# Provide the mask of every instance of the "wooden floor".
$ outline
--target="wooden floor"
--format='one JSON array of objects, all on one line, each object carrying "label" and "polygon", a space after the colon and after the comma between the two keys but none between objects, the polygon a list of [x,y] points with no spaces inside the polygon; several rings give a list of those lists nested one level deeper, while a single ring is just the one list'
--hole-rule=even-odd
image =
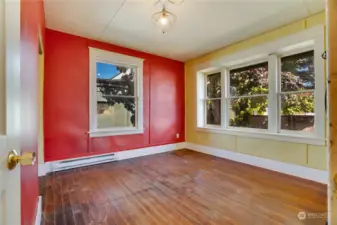
[{"label": "wooden floor", "polygon": [[182,150],[177,152],[167,153],[66,171],[51,174],[40,181],[40,191],[43,198],[43,224],[70,225],[99,225],[117,225],[130,224],[146,225],[157,224],[161,225],[196,224],[218,224],[225,225],[229,224],[252,225],[295,225],[299,224],[318,225],[325,224],[325,219],[314,219],[298,220],[299,211],[314,213],[323,213],[327,211],[326,198],[326,186],[254,167],[186,150]]}]

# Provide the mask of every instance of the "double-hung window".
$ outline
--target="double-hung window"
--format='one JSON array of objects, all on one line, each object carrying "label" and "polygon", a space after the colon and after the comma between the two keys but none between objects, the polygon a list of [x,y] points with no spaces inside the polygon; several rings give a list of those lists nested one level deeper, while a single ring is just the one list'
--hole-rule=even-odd
[{"label": "double-hung window", "polygon": [[90,48],[90,129],[89,133],[91,137],[109,136],[118,135],[136,134],[143,133],[142,110],[143,112],[142,95],[142,85],[143,59],[133,57],[97,49]]},{"label": "double-hung window", "polygon": [[224,57],[223,62],[217,61],[220,66],[214,66],[197,71],[197,130],[247,136],[304,143],[324,144],[325,128],[324,98],[325,88],[324,59],[321,58],[321,54],[324,50],[324,35],[322,27],[289,37],[255,48],[256,51],[250,50],[244,51],[233,56]]},{"label": "double-hung window", "polygon": [[229,88],[228,92],[229,116],[229,126],[234,127],[268,129],[268,62],[263,62],[261,63],[255,64],[234,69],[229,69]]},{"label": "double-hung window", "polygon": [[309,132],[314,132],[315,112],[315,103],[314,99],[315,93],[315,78],[314,55],[314,50],[308,51],[283,57],[280,58],[281,66],[281,82],[280,88],[281,88],[279,97],[280,99],[280,111],[281,117],[280,126],[282,130],[287,130]]}]

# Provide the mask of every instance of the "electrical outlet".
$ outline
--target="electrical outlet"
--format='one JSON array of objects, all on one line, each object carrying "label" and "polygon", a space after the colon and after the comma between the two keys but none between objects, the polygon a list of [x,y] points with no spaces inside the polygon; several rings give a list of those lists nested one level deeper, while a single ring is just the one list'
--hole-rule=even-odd
[{"label": "electrical outlet", "polygon": [[176,135],[177,140],[178,138],[179,140],[180,135],[178,132]]}]

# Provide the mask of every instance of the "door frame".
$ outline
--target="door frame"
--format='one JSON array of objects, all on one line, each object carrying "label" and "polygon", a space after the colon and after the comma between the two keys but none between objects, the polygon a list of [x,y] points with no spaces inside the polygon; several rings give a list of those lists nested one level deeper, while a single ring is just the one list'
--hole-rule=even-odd
[{"label": "door frame", "polygon": [[328,82],[327,87],[327,117],[328,123],[327,130],[328,150],[329,150],[327,155],[329,164],[328,167],[329,173],[328,196],[328,225],[337,224],[337,181],[334,179],[337,174],[337,103],[333,96],[336,97],[337,95],[337,67],[336,62],[332,62],[337,60],[337,46],[336,42],[337,34],[337,0],[326,0],[326,23],[327,57],[327,78]]}]

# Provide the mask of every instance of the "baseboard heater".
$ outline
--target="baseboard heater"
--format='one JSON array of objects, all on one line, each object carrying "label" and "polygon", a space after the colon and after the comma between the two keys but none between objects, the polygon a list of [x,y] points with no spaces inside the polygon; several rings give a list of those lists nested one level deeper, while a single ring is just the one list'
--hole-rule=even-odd
[{"label": "baseboard heater", "polygon": [[81,158],[68,160],[53,162],[52,165],[52,171],[57,171],[71,169],[80,167],[93,165],[103,163],[114,161],[117,161],[117,155],[114,153],[111,154],[96,156]]}]

